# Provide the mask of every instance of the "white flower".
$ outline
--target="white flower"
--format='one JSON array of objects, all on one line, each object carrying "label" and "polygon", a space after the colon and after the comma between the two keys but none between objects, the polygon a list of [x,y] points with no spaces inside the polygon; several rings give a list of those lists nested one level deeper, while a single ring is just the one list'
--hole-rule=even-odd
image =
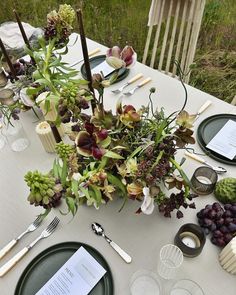
[{"label": "white flower", "polygon": [[143,213],[148,215],[152,214],[152,213],[154,209],[154,199],[155,198],[151,197],[149,188],[148,187],[144,187],[143,190],[144,198],[143,202],[141,206],[141,209]]}]

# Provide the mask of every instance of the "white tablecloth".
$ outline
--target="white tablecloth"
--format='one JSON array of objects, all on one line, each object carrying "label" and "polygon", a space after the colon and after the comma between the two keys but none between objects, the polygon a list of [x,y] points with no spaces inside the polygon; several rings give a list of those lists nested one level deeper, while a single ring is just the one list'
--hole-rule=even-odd
[{"label": "white tablecloth", "polygon": [[[133,273],[140,269],[146,269],[156,271],[158,253],[163,244],[172,243],[175,235],[181,225],[188,222],[197,223],[196,214],[205,204],[214,202],[214,196],[202,196],[196,199],[197,210],[189,209],[184,212],[184,218],[179,220],[174,217],[170,219],[164,218],[157,210],[150,216],[134,214],[140,204],[130,201],[120,213],[118,211],[122,203],[122,199],[111,202],[97,210],[91,207],[81,206],[75,218],[71,220],[71,216],[63,216],[54,209],[53,213],[59,215],[61,220],[59,227],[51,237],[42,241],[30,251],[25,258],[4,277],[0,279],[0,295],[12,295],[20,275],[30,261],[43,250],[54,244],[67,241],[77,241],[86,243],[94,247],[104,256],[111,268],[114,280],[114,295],[124,295],[129,294],[129,281]],[[21,118],[31,142],[30,147],[21,153],[14,153],[7,146],[0,152],[0,182],[1,186],[0,201],[0,219],[1,223],[0,232],[0,247],[2,247],[13,238],[20,234],[42,209],[30,206],[26,199],[29,192],[23,177],[28,170],[48,171],[51,167],[55,156],[44,151],[34,129],[37,123],[36,118],[32,112],[27,112]],[[105,106],[114,110],[119,95],[112,94],[111,90],[121,86],[124,82],[138,73],[142,72],[145,77],[151,76],[152,82],[140,89],[132,96],[123,98],[123,104],[132,104],[137,107],[148,102],[149,87],[156,87],[157,90],[153,97],[155,106],[165,108],[167,114],[181,108],[185,96],[180,82],[142,64],[137,63],[126,79],[105,90]],[[204,290],[206,295],[236,295],[236,278],[223,270],[218,262],[219,249],[210,242],[208,237],[205,246],[200,256],[193,258],[184,258],[184,262],[178,274],[178,278],[186,278],[194,280],[200,284]],[[214,114],[235,112],[235,107],[187,85],[189,98],[186,108],[190,113],[196,113],[200,106],[208,99],[212,100],[212,105],[201,116],[195,124],[196,130],[199,123],[205,118]],[[132,256],[133,260],[128,266],[114,251],[103,238],[96,236],[91,229],[91,224],[95,220],[104,226],[106,233]],[[39,229],[23,238],[15,248],[1,261],[1,265],[13,255],[39,235],[43,226]],[[77,42],[73,47],[69,47],[69,53],[64,59],[70,63],[82,57],[79,38]],[[183,167],[190,178],[199,164],[188,158]],[[236,177],[236,171],[235,166],[223,165],[228,171],[223,177]],[[101,52],[105,54],[106,48],[98,43],[88,40],[88,47],[89,51],[97,47],[101,48]],[[212,159],[208,159],[212,164],[220,165]],[[45,226],[53,216],[49,216],[45,221]],[[195,147],[196,151],[201,151],[197,143]],[[182,157],[180,152],[178,158]]]}]

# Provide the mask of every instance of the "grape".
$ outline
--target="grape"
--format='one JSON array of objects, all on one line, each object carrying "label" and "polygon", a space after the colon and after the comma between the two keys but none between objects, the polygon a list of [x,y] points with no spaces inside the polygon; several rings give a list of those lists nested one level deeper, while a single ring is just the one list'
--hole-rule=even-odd
[{"label": "grape", "polygon": [[210,230],[213,231],[215,231],[217,227],[215,223],[212,223],[211,227],[210,225]]},{"label": "grape", "polygon": [[218,227],[224,224],[224,218],[219,218],[221,219],[216,220],[216,224]]},{"label": "grape", "polygon": [[226,217],[224,221],[225,226],[226,225],[229,224],[233,222],[233,218],[229,217]]},{"label": "grape", "polygon": [[224,236],[222,232],[219,230],[215,230],[213,233],[213,237],[218,238],[220,238]]},{"label": "grape", "polygon": [[226,210],[223,214],[223,217],[232,217],[233,215],[231,211],[230,210]]},{"label": "grape", "polygon": [[231,204],[225,204],[224,207],[225,210],[230,210],[232,206]]},{"label": "grape", "polygon": [[215,217],[217,212],[216,211],[212,209],[213,210],[210,210],[208,214],[209,218],[214,219],[214,217]]},{"label": "grape", "polygon": [[228,243],[230,242],[233,237],[234,236],[230,233],[227,233],[226,235],[225,233],[224,240],[227,244]]},{"label": "grape", "polygon": [[211,205],[207,205],[197,213],[198,221],[199,224],[203,229],[206,234],[212,233],[211,242],[219,247],[223,247],[230,242],[236,233],[236,203],[232,204],[225,204],[223,208],[217,201]]},{"label": "grape", "polygon": [[232,223],[231,222],[228,226],[228,230],[231,232],[236,232],[236,224]]},{"label": "grape", "polygon": [[203,222],[204,220],[204,222],[203,226],[206,227],[210,227],[212,224],[212,220],[208,219],[209,218],[204,218]]},{"label": "grape", "polygon": [[224,247],[226,244],[226,243],[222,238],[219,238],[215,241],[217,242],[216,245],[220,247]]}]

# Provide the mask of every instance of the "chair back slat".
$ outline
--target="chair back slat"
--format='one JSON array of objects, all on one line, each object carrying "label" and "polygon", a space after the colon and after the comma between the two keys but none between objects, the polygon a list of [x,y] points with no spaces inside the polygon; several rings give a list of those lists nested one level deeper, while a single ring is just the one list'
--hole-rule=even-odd
[{"label": "chair back slat", "polygon": [[159,14],[157,27],[154,41],[152,55],[150,65],[150,67],[154,68],[154,63],[156,58],[156,54],[159,38],[162,22],[163,15],[165,4],[165,0],[161,0],[163,1],[160,1],[160,10],[158,9]]},{"label": "chair back slat", "polygon": [[168,73],[170,70],[170,66],[171,60],[174,44],[176,33],[177,26],[179,14],[180,8],[181,0],[176,0],[178,1],[174,18],[173,27],[171,37],[171,39],[168,52],[167,60],[165,69],[165,73]]},{"label": "chair back slat", "polygon": [[[180,64],[182,70],[186,73],[188,73],[185,77],[185,82],[188,82],[190,74],[189,67],[193,61],[197,44],[197,40],[199,33],[206,0],[152,0],[152,4],[149,16],[149,28],[142,62],[146,64],[150,62],[150,67],[154,67],[168,74],[175,76],[177,71],[176,65],[171,64],[173,60],[177,60]],[[156,61],[158,58],[158,64]]]},{"label": "chair back slat", "polygon": [[170,3],[168,14],[167,18],[165,31],[162,45],[162,48],[159,61],[158,69],[161,70],[163,65],[164,54],[166,49],[168,35],[169,33],[171,17],[173,4],[173,0],[171,0]]},{"label": "chair back slat", "polygon": [[[179,61],[180,50],[181,48],[183,35],[184,33],[186,22],[188,3],[188,1],[185,1],[184,6],[182,13],[181,22],[178,38],[176,50],[174,60]],[[174,63],[173,67],[173,71],[172,72],[174,77],[176,75],[177,69],[176,65]]]},{"label": "chair back slat", "polygon": [[185,38],[182,53],[181,61],[180,63],[181,69],[185,70],[185,63],[188,52],[190,37],[193,21],[194,16],[194,12],[195,0],[191,0],[190,3],[189,16],[187,21],[187,25],[185,33]]}]

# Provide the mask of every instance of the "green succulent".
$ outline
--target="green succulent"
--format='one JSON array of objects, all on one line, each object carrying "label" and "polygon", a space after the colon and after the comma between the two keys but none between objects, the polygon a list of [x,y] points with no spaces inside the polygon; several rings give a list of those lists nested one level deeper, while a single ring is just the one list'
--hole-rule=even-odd
[{"label": "green succulent", "polygon": [[74,147],[68,144],[63,143],[65,142],[59,142],[61,143],[57,143],[55,148],[56,152],[61,159],[67,159],[69,158],[71,154],[73,154],[75,150]]},{"label": "green succulent", "polygon": [[235,203],[236,201],[236,178],[225,178],[217,182],[214,192],[215,195],[218,200],[223,203]]},{"label": "green succulent", "polygon": [[56,188],[55,178],[48,174],[43,174],[36,170],[36,171],[32,172],[30,171],[26,174],[24,178],[26,182],[30,189],[30,193],[28,197],[28,201],[32,204],[39,205],[46,207],[53,201],[53,198],[56,192],[55,188]]}]

